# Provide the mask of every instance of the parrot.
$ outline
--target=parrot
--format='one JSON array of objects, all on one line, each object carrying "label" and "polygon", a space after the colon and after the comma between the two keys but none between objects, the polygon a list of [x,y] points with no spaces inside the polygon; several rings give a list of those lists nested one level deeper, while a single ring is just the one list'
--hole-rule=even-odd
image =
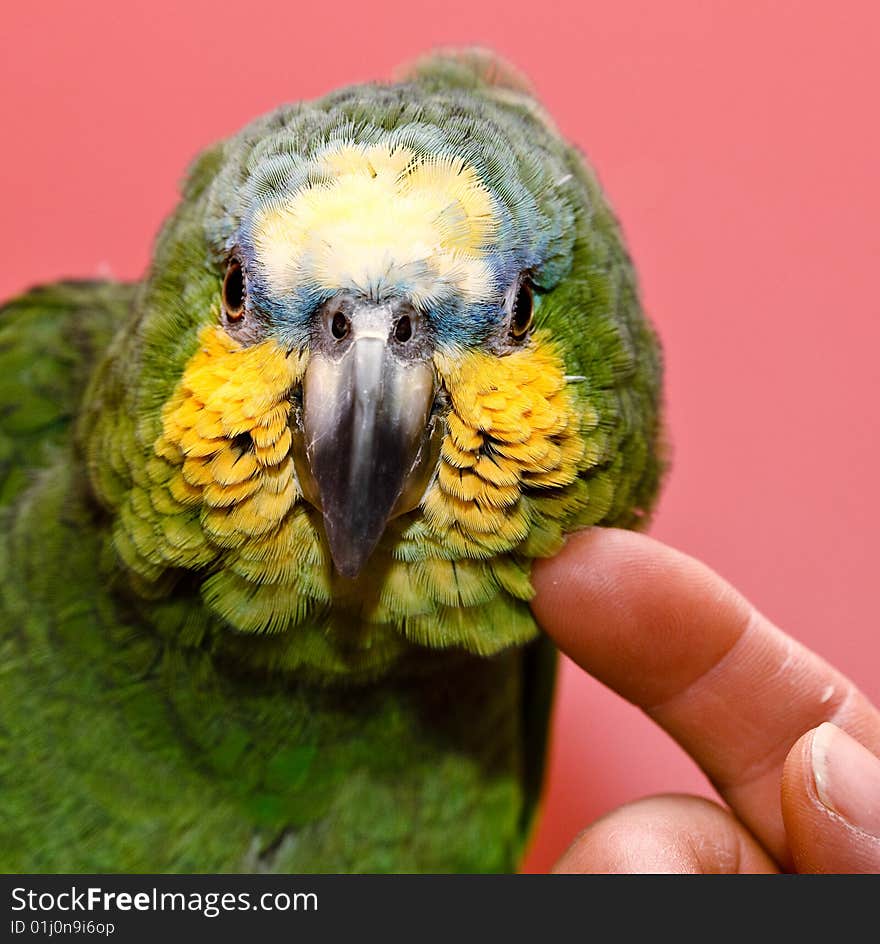
[{"label": "parrot", "polygon": [[195,158],[141,281],[63,281],[36,287],[4,304],[0,317],[0,865],[3,872],[300,873],[510,872],[520,868],[542,795],[557,653],[532,616],[532,565],[558,552],[571,532],[595,526],[645,528],[663,479],[662,355],[619,224],[586,158],[562,137],[526,79],[511,65],[482,48],[429,53],[392,77],[280,107]]}]

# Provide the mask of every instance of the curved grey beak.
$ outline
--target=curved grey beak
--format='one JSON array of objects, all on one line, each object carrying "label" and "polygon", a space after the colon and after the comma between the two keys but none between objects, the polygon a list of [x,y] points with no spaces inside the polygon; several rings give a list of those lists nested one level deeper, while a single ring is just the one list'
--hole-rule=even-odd
[{"label": "curved grey beak", "polygon": [[356,305],[343,298],[326,305],[303,381],[302,444],[295,452],[297,474],[306,497],[321,511],[332,558],[338,571],[348,578],[357,576],[379,541],[389,520],[417,506],[436,466],[437,454],[431,411],[435,395],[435,376],[430,357],[430,347],[420,332],[418,315],[412,310],[365,304]]}]

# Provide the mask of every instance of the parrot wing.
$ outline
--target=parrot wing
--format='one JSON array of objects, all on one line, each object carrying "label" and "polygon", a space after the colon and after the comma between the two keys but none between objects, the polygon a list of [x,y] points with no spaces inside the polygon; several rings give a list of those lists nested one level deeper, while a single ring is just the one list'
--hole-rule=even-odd
[{"label": "parrot wing", "polygon": [[96,359],[104,351],[116,327],[121,323],[133,297],[135,285],[106,282],[68,282],[45,285],[31,290],[0,307],[0,505],[8,505],[29,483],[32,471],[46,465],[52,452],[65,442]]}]

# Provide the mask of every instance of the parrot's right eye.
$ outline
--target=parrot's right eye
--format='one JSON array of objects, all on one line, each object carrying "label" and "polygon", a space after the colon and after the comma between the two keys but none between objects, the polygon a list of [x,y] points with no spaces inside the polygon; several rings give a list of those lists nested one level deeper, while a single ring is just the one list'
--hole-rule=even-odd
[{"label": "parrot's right eye", "polygon": [[222,292],[224,312],[228,320],[232,322],[239,322],[245,314],[246,286],[245,277],[240,260],[234,258],[229,261],[224,279]]}]

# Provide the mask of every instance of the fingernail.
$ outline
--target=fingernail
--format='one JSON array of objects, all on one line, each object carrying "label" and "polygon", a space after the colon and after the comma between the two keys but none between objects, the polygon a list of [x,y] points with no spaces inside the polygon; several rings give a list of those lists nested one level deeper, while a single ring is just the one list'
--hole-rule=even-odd
[{"label": "fingernail", "polygon": [[824,806],[861,830],[880,838],[880,760],[863,746],[835,725],[826,722],[817,727],[813,733],[811,747],[811,763],[817,794]]}]

